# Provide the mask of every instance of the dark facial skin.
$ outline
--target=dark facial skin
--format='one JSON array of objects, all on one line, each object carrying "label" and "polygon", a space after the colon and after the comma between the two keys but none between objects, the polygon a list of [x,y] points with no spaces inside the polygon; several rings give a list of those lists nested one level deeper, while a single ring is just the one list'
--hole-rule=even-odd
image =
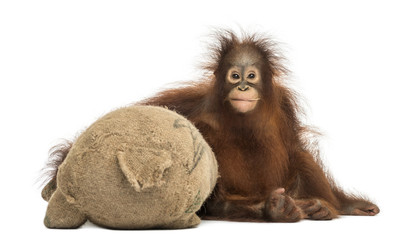
[{"label": "dark facial skin", "polygon": [[258,90],[262,88],[262,83],[261,74],[257,63],[258,57],[253,55],[255,54],[247,50],[242,51],[237,53],[230,59],[232,66],[228,70],[225,77],[226,81],[226,87],[231,89],[229,93],[227,98],[231,105],[237,112],[242,113],[246,113],[250,112],[255,109],[261,96]]}]

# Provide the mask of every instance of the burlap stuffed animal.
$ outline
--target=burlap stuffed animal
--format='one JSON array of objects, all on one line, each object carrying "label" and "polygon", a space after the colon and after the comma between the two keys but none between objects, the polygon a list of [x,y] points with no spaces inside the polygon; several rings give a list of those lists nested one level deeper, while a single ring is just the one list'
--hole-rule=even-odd
[{"label": "burlap stuffed animal", "polygon": [[77,228],[89,220],[98,225],[110,228],[121,229],[186,228],[198,225],[201,221],[195,213],[212,191],[217,179],[217,165],[213,152],[195,127],[182,116],[163,108],[147,106],[131,106],[114,111],[99,119],[78,137],[64,161],[60,166],[56,178],[56,189],[48,189],[51,184],[47,185],[43,192],[50,192],[50,197],[44,222],[48,228]]}]

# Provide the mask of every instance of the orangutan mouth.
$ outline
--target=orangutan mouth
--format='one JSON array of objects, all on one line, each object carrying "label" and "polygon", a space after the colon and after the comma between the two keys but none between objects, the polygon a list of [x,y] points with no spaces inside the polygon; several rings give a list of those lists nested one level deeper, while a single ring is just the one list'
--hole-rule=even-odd
[{"label": "orangutan mouth", "polygon": [[246,102],[244,101],[248,102],[252,102],[260,100],[260,98],[248,99],[242,99],[234,98],[230,98],[231,101],[242,101]]}]

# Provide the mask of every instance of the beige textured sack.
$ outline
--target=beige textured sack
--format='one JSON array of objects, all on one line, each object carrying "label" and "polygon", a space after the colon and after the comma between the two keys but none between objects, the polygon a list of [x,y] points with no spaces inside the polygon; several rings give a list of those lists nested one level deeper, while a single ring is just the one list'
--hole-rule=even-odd
[{"label": "beige textured sack", "polygon": [[213,152],[195,127],[183,117],[164,108],[148,106],[132,106],[113,111],[97,121],[79,136],[58,171],[57,180],[57,188],[50,198],[44,222],[48,228],[77,228],[87,220],[104,227],[119,229],[179,228],[193,227],[201,222],[195,213],[212,191],[217,179],[217,165]]}]

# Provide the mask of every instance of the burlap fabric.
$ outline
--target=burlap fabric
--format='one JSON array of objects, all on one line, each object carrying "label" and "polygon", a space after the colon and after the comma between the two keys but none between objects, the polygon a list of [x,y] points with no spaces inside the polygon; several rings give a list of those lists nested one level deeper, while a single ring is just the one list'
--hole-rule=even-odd
[{"label": "burlap fabric", "polygon": [[115,110],[101,118],[93,124],[78,137],[66,158],[59,168],[57,178],[57,188],[50,198],[44,222],[48,228],[77,228],[87,220],[104,227],[119,229],[180,228],[194,227],[201,222],[195,213],[212,191],[217,179],[217,165],[213,152],[195,127],[183,117],[164,108],[147,106],[132,106]]}]

